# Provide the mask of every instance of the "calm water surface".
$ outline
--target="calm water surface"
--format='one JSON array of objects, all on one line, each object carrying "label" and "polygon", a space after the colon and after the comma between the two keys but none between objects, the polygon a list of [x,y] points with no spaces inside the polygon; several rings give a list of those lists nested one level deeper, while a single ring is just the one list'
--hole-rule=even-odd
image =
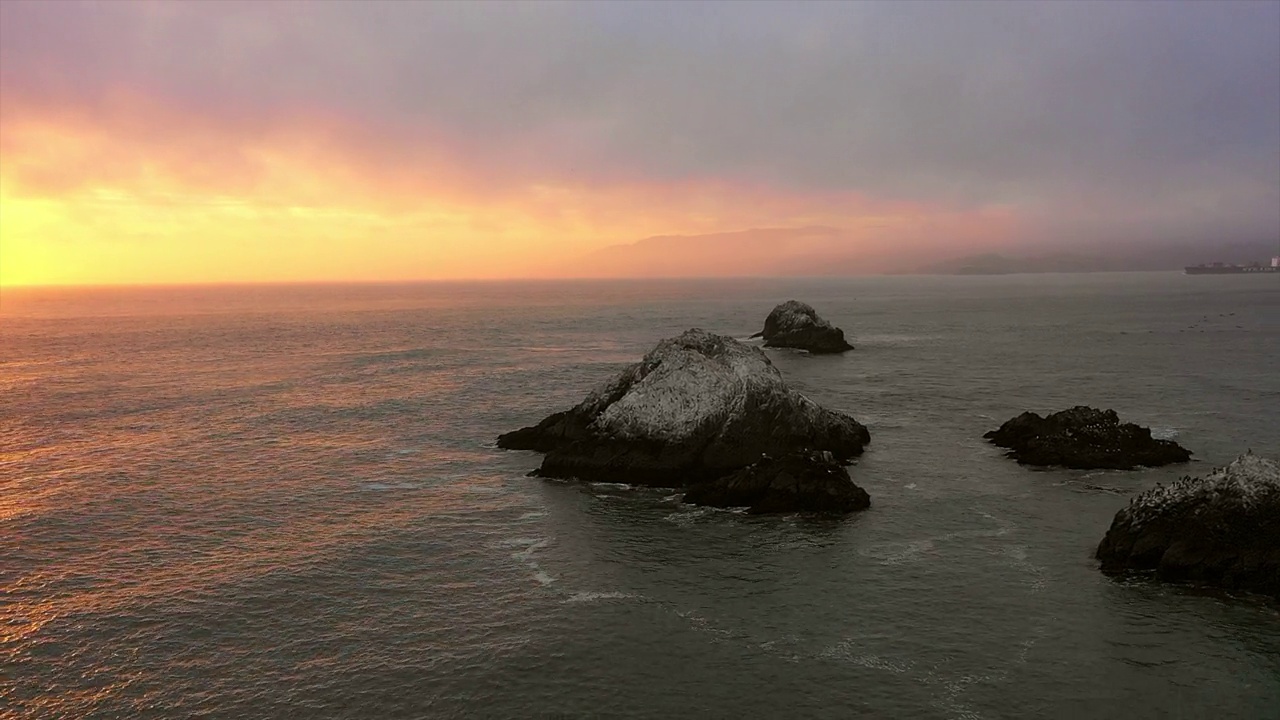
[{"label": "calm water surface", "polygon": [[[611,282],[6,291],[0,298],[0,718],[864,717],[877,718],[1280,718],[1280,606],[1262,599],[1102,577],[1090,553],[1130,493],[1226,462],[1246,449],[1280,458],[1280,283],[1277,278],[1105,275],[686,282]],[[819,402],[851,413],[870,427],[874,442],[850,473],[873,496],[872,510],[843,520],[754,516],[682,506],[671,492],[528,479],[538,455],[494,450],[493,437],[572,404],[663,338],[694,326],[746,338],[776,303],[792,297],[809,301],[850,333],[858,350],[836,358],[767,351],[786,378]],[[1005,460],[980,435],[1021,410],[1051,411],[1079,403],[1110,407],[1195,451],[1192,465],[1135,472],[1032,471]]]}]

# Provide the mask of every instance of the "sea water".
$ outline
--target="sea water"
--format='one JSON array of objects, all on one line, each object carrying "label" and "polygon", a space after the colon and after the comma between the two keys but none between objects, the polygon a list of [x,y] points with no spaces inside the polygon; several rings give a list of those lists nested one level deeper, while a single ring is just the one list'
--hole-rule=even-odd
[{"label": "sea water", "polygon": [[[1117,511],[1137,491],[1222,464],[1246,450],[1280,459],[1280,281],[1276,278],[1150,273],[965,277],[13,290],[0,294],[0,718],[592,718],[1280,718],[1280,605],[1263,598],[1102,576],[1091,554]],[[572,405],[664,338],[694,326],[746,339],[778,301],[803,299],[844,329],[857,349],[838,357],[765,350],[788,382],[813,399],[867,423],[874,440],[850,474],[872,497],[872,509],[843,519],[753,515],[683,506],[676,491],[529,479],[539,455],[495,449],[495,436]],[[980,436],[1023,409],[1046,413],[1079,404],[1110,408],[1195,452],[1192,464],[1133,472],[1036,470],[1016,465]]]}]

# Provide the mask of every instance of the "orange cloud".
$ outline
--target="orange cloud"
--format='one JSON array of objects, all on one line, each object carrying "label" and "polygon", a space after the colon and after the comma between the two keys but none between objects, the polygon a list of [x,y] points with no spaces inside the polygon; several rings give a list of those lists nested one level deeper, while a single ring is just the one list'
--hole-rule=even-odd
[{"label": "orange cloud", "polygon": [[96,108],[53,108],[7,96],[0,122],[0,282],[7,285],[339,280],[373,281],[547,276],[564,271],[564,261],[601,247],[655,235],[712,233],[761,226],[829,225],[849,229],[850,254],[883,255],[897,245],[922,242],[921,228],[932,228],[938,236],[971,235],[976,227],[989,237],[1010,224],[1008,213],[935,207],[906,202],[875,200],[850,192],[791,192],[729,179],[696,178],[668,183],[617,180],[597,185],[559,180],[533,183],[488,175],[428,141],[406,148],[397,160],[395,148],[363,136],[355,125],[316,112],[257,125],[222,125],[119,91]]}]

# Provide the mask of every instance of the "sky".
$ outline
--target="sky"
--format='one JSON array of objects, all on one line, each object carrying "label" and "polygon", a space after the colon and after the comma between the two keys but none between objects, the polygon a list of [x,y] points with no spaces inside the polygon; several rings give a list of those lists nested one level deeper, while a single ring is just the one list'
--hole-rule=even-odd
[{"label": "sky", "polygon": [[772,228],[834,227],[824,252],[875,269],[891,259],[1031,248],[1280,238],[1280,2],[602,2],[36,2],[0,1],[0,285],[314,281],[537,277],[574,274],[575,258],[652,236],[693,236]]}]

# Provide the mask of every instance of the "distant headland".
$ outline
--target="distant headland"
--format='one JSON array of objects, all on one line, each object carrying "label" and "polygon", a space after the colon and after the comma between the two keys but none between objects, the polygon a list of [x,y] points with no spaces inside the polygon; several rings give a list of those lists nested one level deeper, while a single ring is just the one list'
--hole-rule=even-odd
[{"label": "distant headland", "polygon": [[[630,277],[678,278],[733,277],[832,277],[866,275],[995,275],[1037,273],[1082,273],[1150,271],[1183,271],[1186,267],[1208,262],[1245,265],[1277,255],[1275,240],[1114,243],[1095,241],[1045,243],[1010,246],[1006,243],[991,251],[953,256],[946,249],[956,246],[943,237],[902,244],[884,243],[845,229],[823,226],[760,228],[721,233],[655,236],[634,242],[606,246],[552,269],[551,276],[595,278]],[[966,247],[981,246],[981,239],[969,238]]]}]

